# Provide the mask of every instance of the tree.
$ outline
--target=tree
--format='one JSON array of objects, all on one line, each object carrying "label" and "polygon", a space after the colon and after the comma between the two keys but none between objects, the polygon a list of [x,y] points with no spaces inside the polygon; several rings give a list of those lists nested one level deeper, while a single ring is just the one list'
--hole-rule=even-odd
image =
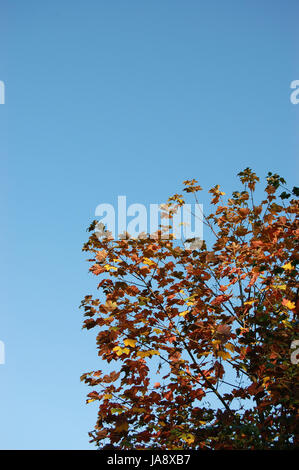
[{"label": "tree", "polygon": [[[277,174],[268,173],[264,197],[258,205],[255,201],[260,179],[248,168],[238,174],[243,188],[228,198],[218,185],[210,190],[213,210],[203,221],[214,237],[209,250],[206,242],[195,248],[172,238],[163,238],[163,226],[154,238],[127,239],[115,240],[105,231],[99,236],[96,232],[96,221],[87,229],[92,233],[83,250],[92,254],[90,272],[101,277],[98,286],[102,299],[87,295],[82,302],[86,317],[83,328],[98,328],[97,342],[98,354],[110,370],[106,375],[100,370],[86,373],[80,378],[94,389],[88,395],[88,403],[96,401],[99,405],[98,419],[94,430],[90,433],[91,439],[99,448],[132,449],[288,449],[298,445],[296,427],[298,412],[298,361],[291,361],[291,343],[298,338],[298,288],[296,267],[298,263],[298,188],[286,189],[284,180]],[[170,198],[167,205],[170,216],[186,201],[184,196],[176,194]],[[201,188],[196,180],[184,181],[184,192],[196,197]]]}]

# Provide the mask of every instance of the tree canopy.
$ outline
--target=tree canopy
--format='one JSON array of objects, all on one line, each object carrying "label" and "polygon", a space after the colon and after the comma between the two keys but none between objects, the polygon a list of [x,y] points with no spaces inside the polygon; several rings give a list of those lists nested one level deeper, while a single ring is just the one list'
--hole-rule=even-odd
[{"label": "tree canopy", "polygon": [[[298,339],[298,282],[296,267],[298,263],[298,188],[287,190],[285,180],[276,174],[269,173],[263,189],[256,173],[247,168],[239,174],[241,188],[227,196],[218,184],[211,189],[211,212],[203,215],[204,229],[210,231],[209,239],[198,245],[163,236],[163,228],[151,237],[113,239],[108,231],[98,234],[95,220],[89,228],[90,237],[82,249],[89,254],[90,270],[98,279],[99,296],[86,295],[81,305],[85,316],[83,328],[97,330],[97,349],[106,373],[99,370],[84,373],[80,379],[93,388],[86,402],[95,402],[99,405],[97,423],[89,435],[98,448],[133,449],[285,449],[298,445],[296,426],[298,415],[298,361],[291,359],[293,342]],[[166,207],[169,217],[192,196],[197,201],[201,188],[195,179],[183,182],[185,195],[177,194],[169,198]]]}]

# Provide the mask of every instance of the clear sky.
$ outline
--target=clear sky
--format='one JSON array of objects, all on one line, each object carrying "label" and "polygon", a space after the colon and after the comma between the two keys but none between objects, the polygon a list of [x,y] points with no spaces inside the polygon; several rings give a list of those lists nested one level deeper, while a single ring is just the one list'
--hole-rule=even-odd
[{"label": "clear sky", "polygon": [[126,195],[129,204],[136,202],[145,204],[162,202],[175,192],[179,193],[183,179],[196,177],[205,189],[219,183],[227,192],[238,188],[237,172],[250,165],[262,178],[269,170],[280,173],[292,186],[297,183],[298,162],[299,106],[290,103],[290,82],[299,78],[298,0],[84,0],[0,0],[0,78],[5,84],[5,104],[0,106],[1,252],[0,340],[5,342],[6,362],[0,368],[0,449],[92,449],[87,434],[96,420],[96,406],[85,404],[85,396],[90,390],[78,380],[83,372],[103,367],[97,358],[93,333],[82,330],[82,311],[78,309],[81,299],[93,290],[95,284],[81,251],[82,244],[87,240],[86,228],[93,219],[96,206],[101,203],[116,203],[118,195]]}]

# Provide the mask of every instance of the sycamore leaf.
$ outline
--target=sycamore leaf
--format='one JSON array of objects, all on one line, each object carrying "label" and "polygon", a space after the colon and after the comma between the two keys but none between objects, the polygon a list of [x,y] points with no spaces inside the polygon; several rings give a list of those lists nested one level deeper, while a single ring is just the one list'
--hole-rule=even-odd
[{"label": "sycamore leaf", "polygon": [[160,334],[164,332],[160,329],[156,328],[154,328],[153,331],[158,334]]},{"label": "sycamore leaf", "polygon": [[130,353],[130,349],[128,348],[122,348],[118,346],[117,345],[114,349],[113,347],[113,351],[115,351],[118,356],[121,356],[123,354],[129,355]]},{"label": "sycamore leaf", "polygon": [[150,350],[148,351],[141,351],[137,352],[137,356],[144,358],[145,357],[150,357],[154,355],[160,355],[160,352],[157,350]]},{"label": "sycamore leaf", "polygon": [[289,300],[285,299],[283,299],[282,304],[290,310],[293,310],[295,307],[295,303]]},{"label": "sycamore leaf", "polygon": [[285,270],[293,270],[294,268],[294,267],[290,262],[288,263],[281,267]]},{"label": "sycamore leaf", "polygon": [[104,268],[107,270],[105,271],[116,270],[117,270],[117,268],[108,264],[107,264],[105,266],[104,264]]},{"label": "sycamore leaf", "polygon": [[113,302],[109,300],[105,303],[104,307],[107,312],[111,312],[117,308],[117,303]]},{"label": "sycamore leaf", "polygon": [[217,356],[221,357],[223,360],[230,359],[231,359],[231,355],[226,351],[218,351],[217,354]]},{"label": "sycamore leaf", "polygon": [[225,348],[231,351],[232,352],[234,352],[235,348],[233,344],[231,343],[227,343],[225,346]]},{"label": "sycamore leaf", "polygon": [[193,434],[187,433],[189,434],[184,434],[180,437],[188,444],[192,444],[195,440],[195,436]]},{"label": "sycamore leaf", "polygon": [[136,343],[136,340],[132,339],[125,339],[124,342],[125,346],[128,346],[135,347]]},{"label": "sycamore leaf", "polygon": [[150,259],[148,258],[143,258],[143,263],[149,266],[156,266],[156,263]]},{"label": "sycamore leaf", "polygon": [[108,254],[106,250],[101,250],[99,251],[98,251],[96,255],[96,259],[100,262],[103,262],[106,258]]},{"label": "sycamore leaf", "polygon": [[182,312],[178,315],[184,317],[185,317],[188,312],[189,314],[189,310],[186,310]]},{"label": "sycamore leaf", "polygon": [[121,408],[111,408],[111,413],[114,414],[121,414],[124,410]]}]

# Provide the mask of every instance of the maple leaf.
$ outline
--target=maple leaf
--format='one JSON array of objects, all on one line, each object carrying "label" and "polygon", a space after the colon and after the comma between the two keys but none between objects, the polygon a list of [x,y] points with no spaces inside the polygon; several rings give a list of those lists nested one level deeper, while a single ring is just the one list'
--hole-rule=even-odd
[{"label": "maple leaf", "polygon": [[110,312],[114,311],[117,307],[117,303],[115,302],[111,302],[113,301],[107,300],[103,308],[106,310],[104,311]]},{"label": "maple leaf", "polygon": [[296,309],[295,308],[295,303],[289,300],[285,299],[283,299],[282,302],[282,304],[290,310]]},{"label": "maple leaf", "polygon": [[217,354],[217,356],[221,357],[223,360],[230,359],[231,359],[231,356],[229,352],[225,351],[218,351]]},{"label": "maple leaf", "polygon": [[291,263],[287,263],[283,266],[281,267],[285,270],[293,270],[294,268],[292,264]]},{"label": "maple leaf", "polygon": [[106,259],[108,254],[106,250],[101,250],[97,252],[96,257],[97,261],[102,262]]},{"label": "maple leaf", "polygon": [[98,265],[100,264],[97,264],[93,265],[90,269],[90,270],[93,274],[98,275],[106,271],[105,270],[102,266]]},{"label": "maple leaf", "polygon": [[136,344],[136,340],[132,339],[126,339],[125,338],[124,343],[126,346],[130,346],[134,348]]}]

